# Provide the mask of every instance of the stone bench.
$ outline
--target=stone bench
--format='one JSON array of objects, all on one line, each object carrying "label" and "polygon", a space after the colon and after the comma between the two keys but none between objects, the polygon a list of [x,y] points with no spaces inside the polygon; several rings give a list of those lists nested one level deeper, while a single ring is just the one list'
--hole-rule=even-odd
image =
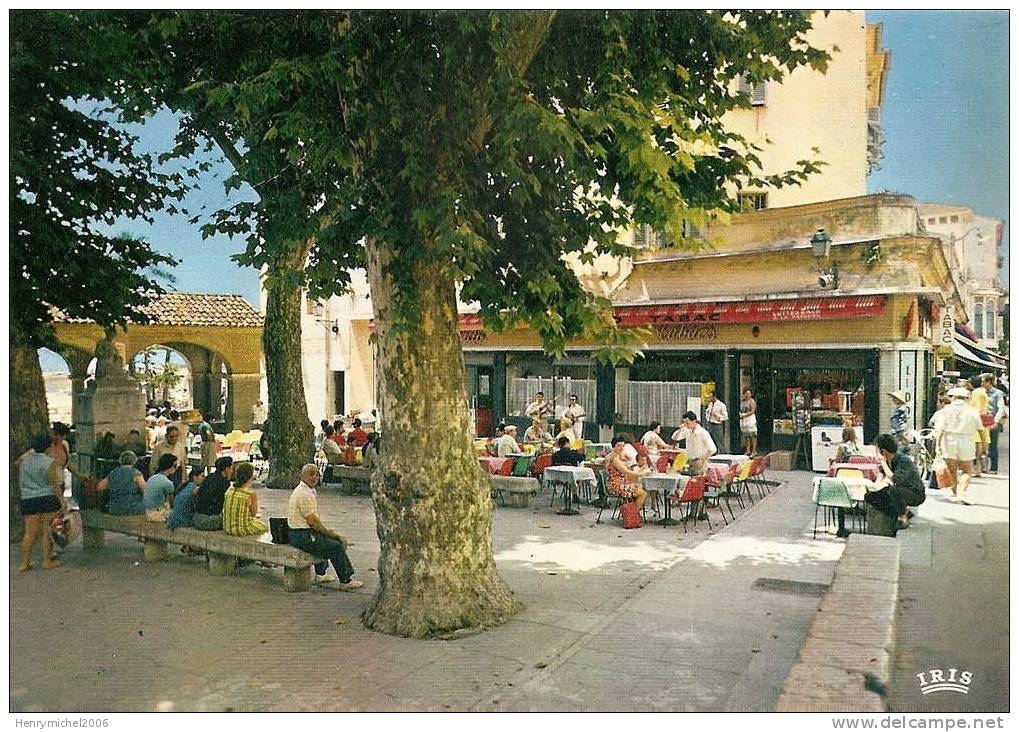
[{"label": "stone bench", "polygon": [[[347,483],[351,484],[351,493],[357,493],[363,491],[370,494],[371,490],[370,485],[371,471],[363,467],[338,464],[331,464],[326,466],[323,476],[323,485],[343,485]],[[327,482],[326,478],[331,478]]]},{"label": "stone bench", "polygon": [[289,545],[272,544],[267,535],[242,537],[230,536],[221,531],[201,531],[191,528],[168,529],[163,523],[150,522],[143,516],[114,516],[94,510],[81,511],[84,539],[84,547],[87,552],[96,552],[104,545],[104,532],[108,531],[139,537],[144,541],[144,560],[150,562],[160,561],[168,557],[167,544],[185,545],[207,552],[208,568],[212,575],[228,575],[234,570],[238,559],[246,559],[284,568],[285,589],[292,592],[309,590],[313,565],[321,559]]},{"label": "stone bench", "polygon": [[537,494],[541,489],[541,485],[537,479],[532,477],[524,477],[502,476],[491,476],[493,484],[493,495],[504,500],[504,495],[509,494],[511,507],[528,508],[530,495]]},{"label": "stone bench", "polygon": [[894,640],[894,624],[898,593],[899,569],[899,542],[892,538],[853,533],[848,538],[845,550],[836,567],[831,587],[824,595],[800,653],[783,686],[775,712],[886,712],[883,697],[878,692],[888,684]]}]

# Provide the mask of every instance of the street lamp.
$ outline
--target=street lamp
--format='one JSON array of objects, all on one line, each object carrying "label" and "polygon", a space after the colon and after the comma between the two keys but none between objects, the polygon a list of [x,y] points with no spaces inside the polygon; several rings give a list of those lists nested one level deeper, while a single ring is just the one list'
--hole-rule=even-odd
[{"label": "street lamp", "polygon": [[823,228],[819,228],[810,240],[813,256],[819,260],[828,257],[830,254],[832,240]]},{"label": "street lamp", "polygon": [[826,259],[830,256],[832,238],[820,227],[810,239],[812,253],[817,262],[819,271],[818,284],[822,289],[838,289],[840,280],[837,263],[833,263],[826,271],[820,268],[821,260]]}]

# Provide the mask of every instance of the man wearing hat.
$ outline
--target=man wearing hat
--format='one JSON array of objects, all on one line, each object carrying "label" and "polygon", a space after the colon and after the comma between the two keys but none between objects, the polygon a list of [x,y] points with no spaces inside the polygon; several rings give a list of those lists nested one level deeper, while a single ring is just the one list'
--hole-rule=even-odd
[{"label": "man wearing hat", "polygon": [[909,400],[909,394],[901,390],[887,393],[892,399],[895,409],[890,419],[891,433],[894,437],[900,446],[900,449],[908,443],[907,437],[910,427],[910,409],[907,403]]},{"label": "man wearing hat", "polygon": [[[975,458],[975,445],[973,435],[982,426],[978,413],[968,405],[970,394],[968,389],[956,387],[948,391],[947,395],[951,401],[945,408],[939,411],[939,418],[935,423],[935,437],[948,467],[952,482],[947,488],[965,504],[969,505],[964,497],[970,481],[972,463]],[[958,478],[957,473],[960,469],[963,473],[962,478]]]},{"label": "man wearing hat", "polygon": [[506,457],[513,453],[517,452],[521,449],[516,440],[517,428],[514,424],[506,425],[504,434],[492,442],[496,457]]}]

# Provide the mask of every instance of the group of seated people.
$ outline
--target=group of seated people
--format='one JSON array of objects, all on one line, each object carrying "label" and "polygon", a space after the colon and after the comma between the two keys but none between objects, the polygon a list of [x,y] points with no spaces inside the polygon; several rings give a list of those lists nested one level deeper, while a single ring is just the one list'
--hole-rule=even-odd
[{"label": "group of seated people", "polygon": [[558,445],[561,440],[565,439],[568,444],[574,440],[573,423],[567,416],[561,422],[559,432],[553,436],[544,420],[539,418],[533,419],[531,426],[526,429],[522,441],[518,436],[518,428],[511,424],[500,424],[496,427],[494,437],[489,441],[487,448],[490,454],[496,457],[505,457],[513,453],[521,452],[525,445],[531,445],[539,449],[551,443]]},{"label": "group of seated people", "polygon": [[107,494],[106,512],[113,515],[145,515],[149,521],[164,523],[170,528],[191,527],[201,530],[222,530],[233,536],[259,535],[267,531],[267,525],[260,519],[257,497],[252,489],[256,469],[248,462],[234,464],[233,458],[226,456],[216,459],[214,472],[206,476],[202,467],[193,469],[186,484],[178,493],[169,477],[178,469],[178,456],[171,454],[161,454],[147,481],[135,466],[137,458],[132,451],[123,451],[119,459],[119,466],[99,482],[97,489]]},{"label": "group of seated people", "polygon": [[355,464],[355,458],[348,449],[358,447],[362,448],[362,465],[371,470],[377,458],[380,447],[380,436],[378,432],[365,430],[360,419],[354,418],[350,432],[345,434],[342,420],[335,420],[331,425],[326,419],[321,422],[322,430],[320,447],[329,465]]}]

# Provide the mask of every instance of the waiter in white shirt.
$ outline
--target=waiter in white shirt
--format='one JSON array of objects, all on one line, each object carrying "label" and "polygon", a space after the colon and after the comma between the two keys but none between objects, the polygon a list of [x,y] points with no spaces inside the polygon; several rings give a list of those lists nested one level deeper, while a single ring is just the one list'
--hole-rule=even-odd
[{"label": "waiter in white shirt", "polygon": [[706,428],[716,446],[724,445],[724,441],[725,427],[728,421],[729,417],[726,405],[722,401],[718,399],[714,391],[710,391],[705,411]]},{"label": "waiter in white shirt", "polygon": [[690,475],[697,476],[704,474],[708,458],[717,453],[717,448],[710,434],[699,423],[696,414],[691,411],[683,413],[683,425],[672,434],[673,441],[686,440],[686,451]]},{"label": "waiter in white shirt", "polygon": [[586,412],[579,402],[576,394],[569,394],[569,404],[563,415],[570,418],[573,424],[572,427],[574,439],[583,440],[583,423],[586,416]]}]

